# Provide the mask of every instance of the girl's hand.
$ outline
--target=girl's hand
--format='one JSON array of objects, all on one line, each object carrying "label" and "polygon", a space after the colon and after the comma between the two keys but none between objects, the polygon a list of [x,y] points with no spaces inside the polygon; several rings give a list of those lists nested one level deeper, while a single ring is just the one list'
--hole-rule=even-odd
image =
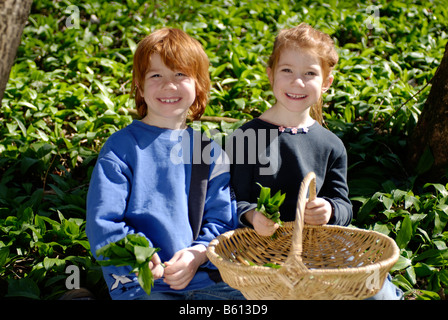
[{"label": "girl's hand", "polygon": [[160,258],[157,253],[155,253],[152,258],[150,262],[149,261],[149,266],[153,275],[154,280],[156,280],[163,277],[164,275],[164,268],[161,262]]},{"label": "girl's hand", "polygon": [[280,226],[276,223],[275,223],[270,219],[266,218],[263,214],[259,212],[254,209],[255,210],[248,211],[245,215],[246,218],[249,223],[251,223],[254,228],[255,231],[261,236],[269,236],[273,235],[278,228]]},{"label": "girl's hand", "polygon": [[326,200],[322,198],[317,198],[312,201],[308,201],[305,208],[305,213],[304,222],[313,225],[323,225],[328,223],[332,217],[333,211],[331,204]]},{"label": "girl's hand", "polygon": [[165,263],[164,275],[165,277],[164,282],[168,284],[173,290],[180,290],[185,288],[193,278],[199,266],[207,261],[206,248],[204,245],[197,245],[193,247],[183,249],[175,253],[171,259]]}]

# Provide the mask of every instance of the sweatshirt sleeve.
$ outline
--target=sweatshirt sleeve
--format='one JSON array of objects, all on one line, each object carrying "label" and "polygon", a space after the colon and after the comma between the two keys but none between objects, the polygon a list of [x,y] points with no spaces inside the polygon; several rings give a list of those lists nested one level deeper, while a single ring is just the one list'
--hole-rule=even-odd
[{"label": "sweatshirt sleeve", "polygon": [[[125,166],[119,166],[120,160],[112,157],[110,152],[107,152],[105,147],[105,151],[101,153],[92,174],[87,199],[86,233],[90,244],[93,256],[97,259],[103,259],[96,255],[96,250],[107,244],[124,238],[127,234],[136,232],[125,222],[124,215],[126,207],[126,201],[130,190],[129,177],[131,173],[127,170]],[[102,267],[104,277],[112,297],[118,294],[120,299],[134,299],[135,294],[144,293],[138,283],[137,277],[133,274],[130,274],[131,268],[127,266],[120,267],[112,266]],[[119,283],[126,284],[128,291],[124,294],[115,289],[119,287]],[[136,288],[130,291],[131,287]]]},{"label": "sweatshirt sleeve", "polygon": [[253,181],[251,174],[250,175],[251,170],[244,169],[245,165],[231,166],[231,184],[237,200],[236,207],[237,205],[237,215],[240,227],[252,227],[251,225],[246,223],[246,219],[244,218],[244,214],[249,211],[256,208],[257,204],[250,201],[250,192],[252,188],[247,182]]}]

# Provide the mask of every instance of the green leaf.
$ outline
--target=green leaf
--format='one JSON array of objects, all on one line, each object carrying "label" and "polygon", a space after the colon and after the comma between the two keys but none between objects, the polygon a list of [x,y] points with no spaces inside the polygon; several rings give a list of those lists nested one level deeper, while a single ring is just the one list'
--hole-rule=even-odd
[{"label": "green leaf", "polygon": [[142,264],[146,262],[149,263],[150,259],[154,253],[155,251],[155,249],[154,248],[138,246],[134,246],[134,252],[136,260],[138,264]]},{"label": "green leaf", "polygon": [[16,121],[18,125],[21,130],[24,137],[27,137],[27,131],[25,126],[21,120],[20,120],[16,117],[12,116],[12,118]]},{"label": "green leaf", "polygon": [[28,157],[24,157],[20,163],[21,165],[21,173],[24,174],[35,164],[40,162],[39,161],[41,160]]},{"label": "green leaf", "polygon": [[398,275],[394,277],[392,282],[396,285],[402,288],[404,288],[405,291],[411,291],[413,288],[412,284],[410,283],[408,279],[406,279],[403,275],[399,274]]},{"label": "green leaf", "polygon": [[410,240],[411,240],[413,231],[412,230],[412,223],[410,218],[409,215],[406,215],[402,222],[396,238],[396,242],[398,246],[398,247],[402,249],[406,247]]},{"label": "green leaf", "polygon": [[414,269],[415,274],[419,277],[428,277],[438,270],[437,269],[428,265],[424,263],[419,262],[417,263],[416,263],[413,269]]},{"label": "green leaf", "polygon": [[397,261],[393,267],[392,266],[391,271],[394,271],[406,269],[407,267],[411,266],[412,262],[412,260],[402,256],[403,255],[400,255]]},{"label": "green leaf", "polygon": [[0,248],[0,267],[4,266],[6,263],[10,253],[9,248],[10,247],[4,247]]},{"label": "green leaf", "polygon": [[270,202],[274,205],[278,207],[283,203],[285,198],[286,194],[281,194],[281,192],[279,191],[271,198]]},{"label": "green leaf", "polygon": [[[434,228],[433,232],[434,234],[438,234],[442,232],[447,224],[448,220],[447,214],[443,211],[435,211],[434,214]],[[442,205],[445,206],[447,205]]]},{"label": "green leaf", "polygon": [[150,295],[153,284],[154,283],[153,276],[148,263],[144,263],[139,267],[138,280],[138,281],[141,286],[148,295]]},{"label": "green leaf", "polygon": [[261,184],[257,183],[260,187],[261,188],[258,200],[258,204],[261,206],[263,204],[267,203],[268,200],[270,196],[270,188],[264,187]]},{"label": "green leaf", "polygon": [[46,270],[50,270],[54,265],[59,266],[65,265],[65,261],[64,259],[54,258],[45,257],[43,261],[43,265]]},{"label": "green leaf", "polygon": [[381,198],[381,200],[383,203],[384,207],[388,210],[390,210],[392,206],[394,203],[393,199],[390,198],[383,195]]},{"label": "green leaf", "polygon": [[127,42],[130,49],[133,54],[134,54],[137,47],[137,45],[131,38],[127,38]]},{"label": "green leaf", "polygon": [[112,266],[110,265],[117,266],[131,266],[131,267],[135,264],[135,260],[134,258],[130,258],[126,259],[126,258],[121,257],[119,258],[113,258],[106,260],[97,260],[97,263],[102,266]]},{"label": "green leaf", "polygon": [[413,286],[414,285],[417,283],[417,279],[415,271],[413,267],[412,266],[407,268],[406,267],[405,273],[406,277],[410,282]]},{"label": "green leaf", "polygon": [[116,243],[110,243],[96,250],[96,254],[99,258],[101,256],[105,257],[109,257],[113,254],[112,251],[112,247],[116,246],[118,244]]},{"label": "green leaf", "polygon": [[38,300],[40,297],[40,290],[36,283],[30,278],[22,278],[20,279],[14,279],[8,280],[8,293],[4,297],[20,297]]},{"label": "green leaf", "polygon": [[130,234],[124,239],[135,245],[137,245],[145,247],[149,247],[149,242],[145,237],[138,234]]},{"label": "green leaf", "polygon": [[439,295],[435,292],[430,291],[426,290],[419,290],[420,294],[417,296],[417,300],[439,300],[441,299]]},{"label": "green leaf", "polygon": [[110,248],[111,252],[110,253],[111,256],[118,258],[127,258],[132,257],[132,254],[125,248],[118,245],[112,245]]},{"label": "green leaf", "polygon": [[375,208],[379,201],[379,197],[383,194],[379,192],[376,192],[372,197],[367,199],[363,204],[359,212],[358,211],[357,220],[361,222],[362,222],[367,219],[370,212]]},{"label": "green leaf", "polygon": [[440,282],[444,284],[445,287],[448,287],[448,271],[447,269],[443,269],[439,271],[439,276]]},{"label": "green leaf", "polygon": [[429,147],[426,147],[421,157],[420,158],[415,170],[418,175],[422,174],[428,171],[432,166],[434,162],[434,157]]},{"label": "green leaf", "polygon": [[275,269],[279,269],[283,266],[273,263],[266,263],[262,266],[271,268]]},{"label": "green leaf", "polygon": [[448,196],[448,191],[446,187],[441,184],[435,183],[428,183],[424,185],[424,188],[426,188],[430,186],[433,186],[437,191],[439,193],[445,197]]}]

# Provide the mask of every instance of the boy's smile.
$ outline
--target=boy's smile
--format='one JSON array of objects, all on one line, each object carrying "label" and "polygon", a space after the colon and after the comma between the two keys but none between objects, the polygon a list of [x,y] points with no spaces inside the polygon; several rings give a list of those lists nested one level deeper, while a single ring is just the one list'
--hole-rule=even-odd
[{"label": "boy's smile", "polygon": [[160,101],[163,103],[168,103],[170,104],[179,102],[182,99],[180,98],[159,98],[159,102]]}]

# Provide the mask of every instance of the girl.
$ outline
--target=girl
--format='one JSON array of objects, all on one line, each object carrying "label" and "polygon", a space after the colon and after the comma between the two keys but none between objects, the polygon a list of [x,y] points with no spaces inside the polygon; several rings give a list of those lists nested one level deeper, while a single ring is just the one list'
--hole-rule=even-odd
[{"label": "girl", "polygon": [[218,280],[214,281],[210,276],[215,268],[206,258],[206,248],[211,240],[221,233],[234,229],[237,222],[234,205],[230,198],[229,185],[230,178],[228,161],[218,161],[224,154],[217,144],[212,141],[211,162],[209,172],[209,178],[202,223],[199,236],[195,239],[189,222],[188,203],[189,190],[198,186],[190,185],[192,162],[193,131],[186,123],[187,116],[197,120],[202,114],[206,106],[210,83],[208,70],[209,60],[200,43],[181,30],[164,28],[149,35],[140,42],[134,56],[133,77],[133,89],[137,109],[143,120],[135,120],[127,127],[111,135],[103,147],[92,175],[87,201],[87,233],[93,254],[102,246],[120,239],[131,233],[139,233],[146,236],[152,246],[162,249],[153,257],[150,265],[155,281],[150,296],[145,293],[128,267],[103,267],[103,273],[113,299],[169,299],[206,298],[243,299],[242,295]]},{"label": "girl", "polygon": [[[243,225],[252,226],[259,235],[271,236],[279,226],[256,210],[260,188],[257,183],[271,188],[271,195],[280,190],[287,195],[280,209],[282,221],[295,221],[297,198],[301,182],[308,172],[313,171],[316,175],[317,199],[307,202],[305,212],[305,223],[317,225],[332,224],[347,226],[352,218],[352,207],[348,197],[347,174],[347,157],[346,150],[341,140],[333,133],[322,127],[322,94],[329,88],[333,81],[332,70],[339,59],[332,40],[328,35],[314,29],[305,23],[294,28],[281,31],[276,38],[272,54],[268,62],[267,73],[277,102],[259,117],[247,123],[235,131],[230,141],[230,150],[226,149],[231,158],[231,183],[235,192],[240,220]],[[386,296],[382,291],[377,298],[396,298],[396,288],[387,282]]]},{"label": "girl", "polygon": [[[305,222],[311,224],[330,224],[348,225],[352,217],[352,210],[349,198],[346,178],[347,164],[346,150],[341,140],[335,135],[321,126],[322,120],[322,93],[326,91],[333,82],[332,70],[339,59],[330,36],[316,30],[305,24],[300,24],[298,27],[281,31],[275,40],[273,52],[269,59],[267,73],[277,101],[274,105],[259,117],[245,124],[234,133],[233,141],[231,174],[233,187],[238,201],[238,212],[243,222],[250,223],[259,234],[267,236],[273,234],[278,226],[255,210],[257,199],[260,189],[256,182],[272,189],[272,194],[280,190],[286,194],[286,199],[280,210],[282,219],[286,221],[295,220],[297,197],[301,182],[308,172],[314,171],[316,175],[318,198],[307,203],[305,214]],[[262,169],[267,166],[260,158],[260,154],[269,154],[270,166],[275,169],[267,175]],[[238,153],[247,149],[247,155],[243,160],[248,160],[254,151],[258,161],[238,161]],[[248,137],[257,136],[257,142],[241,145],[241,135]],[[245,147],[265,145],[267,150],[250,150]],[[267,139],[265,144],[260,143],[259,139]]]}]

